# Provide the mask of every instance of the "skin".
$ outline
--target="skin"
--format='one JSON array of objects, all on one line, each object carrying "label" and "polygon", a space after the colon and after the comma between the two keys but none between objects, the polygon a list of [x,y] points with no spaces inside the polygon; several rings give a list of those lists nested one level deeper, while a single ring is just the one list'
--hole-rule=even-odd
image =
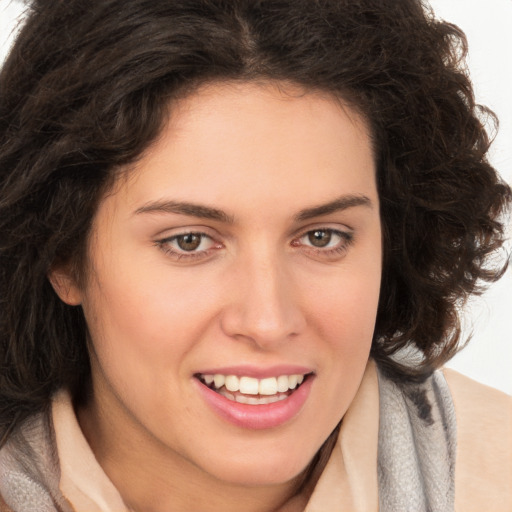
[{"label": "skin", "polygon": [[[356,393],[368,359],[377,308],[381,273],[381,230],[372,147],[366,124],[356,113],[331,97],[285,85],[240,83],[208,85],[176,105],[159,138],[102,201],[94,219],[89,248],[89,272],[86,285],[81,289],[64,269],[55,270],[50,279],[64,302],[82,305],[89,329],[92,372],[92,397],[78,413],[79,423],[100,464],[132,510],[156,511],[201,510],[302,510],[309,491],[296,492],[306,467],[348,409]],[[315,375],[308,399],[296,416],[279,427],[260,430],[241,428],[218,416],[198,393],[194,374],[202,369],[244,364],[263,368],[278,364],[297,364],[311,369]],[[203,218],[196,210],[181,213],[161,204],[172,201],[192,203],[224,212],[226,218]],[[176,236],[189,232],[205,233],[197,250],[181,251]],[[308,234],[317,229],[332,240],[324,247],[314,247]],[[329,212],[311,209],[340,200]]]}]

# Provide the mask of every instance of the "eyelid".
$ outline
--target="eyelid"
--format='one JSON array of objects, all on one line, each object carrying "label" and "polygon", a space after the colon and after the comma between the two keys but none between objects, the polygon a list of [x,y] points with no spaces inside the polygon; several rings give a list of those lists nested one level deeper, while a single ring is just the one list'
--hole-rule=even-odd
[{"label": "eyelid", "polygon": [[316,227],[305,231],[294,239],[301,239],[313,232],[320,231],[330,232],[330,233],[340,237],[341,238],[347,240],[353,238],[353,233],[350,231],[344,231],[339,229],[328,227]]},{"label": "eyelid", "polygon": [[319,230],[323,230],[328,231],[339,234],[343,236],[353,236],[355,230],[351,227],[346,224],[341,225],[338,223],[331,223],[327,222],[325,223],[318,223],[310,224],[297,230],[292,236],[293,239],[297,239],[302,237],[311,232]]},{"label": "eyelid", "polygon": [[168,226],[163,229],[159,229],[158,232],[154,232],[152,236],[155,240],[160,239],[160,240],[167,239],[177,236],[184,235],[191,233],[203,234],[211,238],[218,236],[216,230],[212,229],[210,226],[201,224],[192,224],[190,225],[178,225],[175,227]]}]

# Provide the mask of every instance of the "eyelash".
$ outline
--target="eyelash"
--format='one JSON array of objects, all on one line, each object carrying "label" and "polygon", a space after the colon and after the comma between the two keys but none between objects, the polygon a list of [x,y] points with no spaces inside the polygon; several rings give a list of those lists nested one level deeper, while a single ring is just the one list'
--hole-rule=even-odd
[{"label": "eyelash", "polygon": [[[209,235],[203,232],[187,231],[156,241],[155,244],[166,254],[172,257],[178,261],[186,260],[191,261],[206,257],[211,254],[211,252],[222,248],[222,244],[218,243]],[[327,258],[344,254],[354,241],[354,237],[353,233],[326,227],[324,228],[321,227],[313,229],[307,230],[293,240],[290,244],[295,247],[304,246],[308,251]],[[205,238],[212,240],[212,247],[199,251],[185,251],[181,252],[173,248],[170,244],[183,237],[191,235],[201,237],[200,246]],[[315,232],[326,232],[333,236],[338,236],[340,241],[336,246],[328,249],[305,245],[300,243],[300,240]]]}]

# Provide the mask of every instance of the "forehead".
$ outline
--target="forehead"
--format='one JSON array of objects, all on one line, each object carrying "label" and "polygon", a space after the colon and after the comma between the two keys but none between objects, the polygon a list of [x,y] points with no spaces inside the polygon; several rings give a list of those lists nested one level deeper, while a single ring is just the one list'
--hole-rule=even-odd
[{"label": "forehead", "polygon": [[360,115],[332,95],[314,91],[307,91],[288,84],[221,83],[204,86],[191,95],[171,105],[170,115],[157,140],[140,158],[121,188],[132,209],[144,203],[168,196],[180,200],[192,200],[205,204],[255,205],[258,201],[260,206],[281,204],[284,200],[286,208],[302,208],[304,202],[321,203],[343,194],[375,195],[375,166],[371,139],[367,125]]},{"label": "forehead", "polygon": [[[171,113],[161,135],[178,142],[181,134],[183,139],[191,134],[198,143],[202,135],[206,135],[205,142],[210,141],[213,134],[218,133],[224,143],[246,140],[251,135],[255,144],[259,142],[261,146],[270,146],[273,141],[266,136],[272,132],[278,132],[283,139],[287,134],[290,142],[301,137],[314,137],[317,145],[322,138],[327,146],[336,138],[356,135],[352,142],[364,144],[372,140],[369,124],[360,114],[340,97],[326,91],[315,89],[308,89],[293,83],[273,81],[263,82],[215,82],[206,84],[171,105]],[[335,130],[330,132],[333,137],[327,135],[327,127]]]}]

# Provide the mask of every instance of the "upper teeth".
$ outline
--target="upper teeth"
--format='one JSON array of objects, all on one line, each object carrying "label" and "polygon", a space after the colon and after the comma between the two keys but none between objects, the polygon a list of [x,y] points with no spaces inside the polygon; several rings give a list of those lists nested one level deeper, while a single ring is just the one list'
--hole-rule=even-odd
[{"label": "upper teeth", "polygon": [[209,385],[213,383],[215,388],[219,389],[224,385],[228,391],[234,392],[239,391],[240,393],[252,395],[273,395],[279,392],[285,392],[296,387],[303,382],[304,378],[303,374],[285,375],[260,379],[244,376],[213,374],[202,374],[202,379]]}]

